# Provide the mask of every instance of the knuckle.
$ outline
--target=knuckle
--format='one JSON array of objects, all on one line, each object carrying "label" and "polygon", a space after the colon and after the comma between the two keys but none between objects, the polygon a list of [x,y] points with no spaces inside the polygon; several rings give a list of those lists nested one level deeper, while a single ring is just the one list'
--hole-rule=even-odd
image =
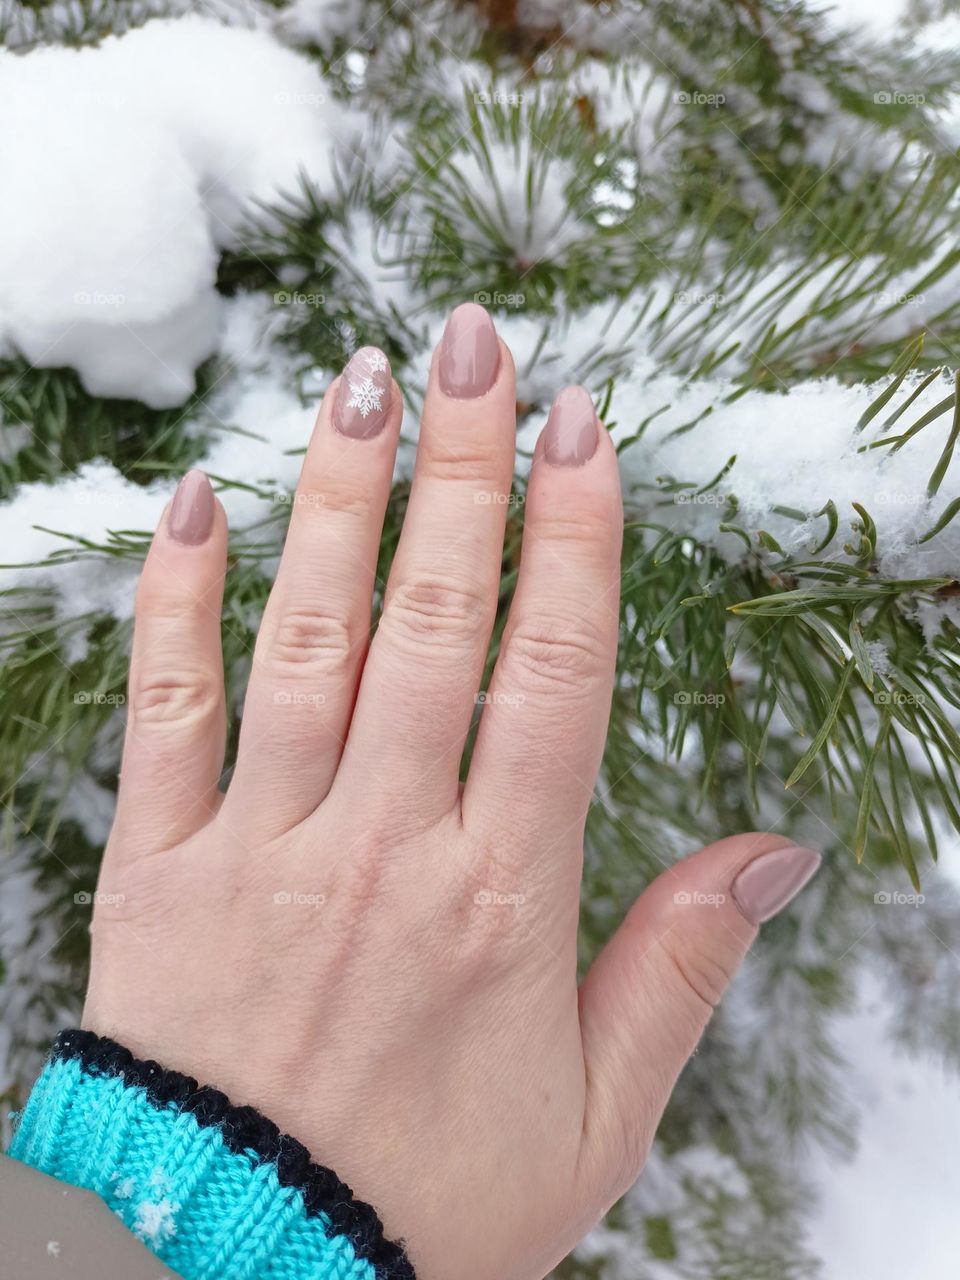
[{"label": "knuckle", "polygon": [[350,475],[341,477],[330,467],[321,475],[314,475],[308,464],[305,468],[294,497],[294,515],[301,519],[308,518],[315,514],[321,517],[334,513],[366,520],[371,513],[372,505],[372,493]]},{"label": "knuckle", "polygon": [[141,576],[135,592],[135,618],[141,623],[176,625],[189,619],[200,618],[211,611],[210,603],[204,595],[184,589],[179,581],[170,579],[164,575],[144,572]]},{"label": "knuckle", "polygon": [[268,645],[269,662],[281,672],[307,665],[311,672],[321,671],[331,675],[342,673],[349,666],[354,650],[354,642],[350,627],[344,619],[333,614],[319,610],[301,608],[282,612]]},{"label": "knuckle", "polygon": [[138,728],[153,726],[182,728],[205,722],[213,715],[218,713],[221,701],[221,684],[213,675],[204,671],[172,670],[161,670],[138,675],[134,680],[130,695],[132,712]]},{"label": "knuckle", "polygon": [[380,625],[381,629],[405,642],[420,646],[428,644],[444,647],[470,644],[484,634],[489,622],[489,606],[479,593],[468,586],[439,578],[421,577],[400,584],[388,599]]},{"label": "knuckle", "polygon": [[539,512],[537,519],[537,535],[551,543],[575,549],[582,548],[586,550],[607,549],[612,545],[611,531],[617,529],[622,519],[619,508],[613,505],[605,494],[592,495],[586,493],[578,498],[578,507],[576,511],[560,509]]},{"label": "knuckle", "polygon": [[504,484],[503,454],[495,434],[490,432],[488,419],[482,417],[472,429],[467,424],[453,440],[450,432],[444,432],[439,440],[429,423],[424,423],[421,432],[417,466],[424,477],[444,483],[456,482],[487,487]]},{"label": "knuckle", "polygon": [[521,622],[508,638],[504,658],[508,671],[512,668],[524,684],[546,691],[579,690],[584,684],[601,676],[606,672],[611,660],[608,646],[595,628],[583,623],[568,627],[532,622]]},{"label": "knuckle", "polygon": [[679,930],[670,930],[661,937],[661,950],[668,965],[679,982],[693,995],[708,1018],[717,1007],[733,975],[733,964],[718,951],[714,951],[701,939],[680,936]]}]

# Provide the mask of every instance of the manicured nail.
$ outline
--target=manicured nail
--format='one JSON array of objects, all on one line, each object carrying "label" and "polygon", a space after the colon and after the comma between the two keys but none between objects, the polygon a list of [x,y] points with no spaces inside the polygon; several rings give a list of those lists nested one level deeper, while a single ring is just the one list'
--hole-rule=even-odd
[{"label": "manicured nail", "polygon": [[440,344],[438,374],[441,389],[446,395],[457,398],[469,399],[481,396],[491,389],[496,379],[500,361],[499,343],[493,322],[482,306],[474,303],[465,303],[455,309],[448,319]]},{"label": "manicured nail", "polygon": [[551,408],[544,434],[544,456],[551,464],[561,466],[581,466],[595,454],[599,438],[599,428],[595,409],[591,397],[582,386],[574,385],[562,390],[556,397]]},{"label": "manicured nail", "polygon": [[760,855],[739,872],[731,887],[732,897],[742,914],[753,924],[760,924],[774,916],[792,900],[814,875],[821,865],[821,855],[814,850],[792,845]]},{"label": "manicured nail", "polygon": [[377,347],[367,346],[359,349],[351,358],[341,376],[333,411],[333,421],[337,430],[348,437],[359,439],[371,439],[383,429],[390,406],[392,390],[391,368],[387,357]]},{"label": "manicured nail", "polygon": [[215,511],[215,502],[212,488],[206,475],[201,470],[190,470],[179,483],[171,506],[168,523],[168,532],[173,539],[185,545],[200,545],[206,541],[212,530]]}]

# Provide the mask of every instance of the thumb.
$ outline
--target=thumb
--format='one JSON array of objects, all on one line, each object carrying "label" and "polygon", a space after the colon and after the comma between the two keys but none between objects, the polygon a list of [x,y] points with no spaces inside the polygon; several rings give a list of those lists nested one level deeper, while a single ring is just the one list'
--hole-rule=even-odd
[{"label": "thumb", "polygon": [[634,1181],[643,1164],[655,1130],[678,1075],[694,1049],[715,1008],[757,935],[757,926],[780,911],[814,875],[822,861],[819,854],[768,832],[731,836],[705,848],[664,872],[646,889],[589,970],[580,990],[581,1023],[588,1087],[581,1167],[592,1168],[613,1201]]}]

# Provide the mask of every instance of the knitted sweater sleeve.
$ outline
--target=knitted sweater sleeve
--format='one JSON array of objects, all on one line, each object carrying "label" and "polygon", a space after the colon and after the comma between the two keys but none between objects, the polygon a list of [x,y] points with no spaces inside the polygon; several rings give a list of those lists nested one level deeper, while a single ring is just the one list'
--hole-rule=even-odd
[{"label": "knitted sweater sleeve", "polygon": [[312,1162],[306,1148],[250,1107],[234,1107],[221,1092],[151,1061],[140,1061],[120,1045],[86,1031],[62,1031],[17,1123],[8,1155],[64,1182],[96,1192],[133,1232],[167,1265],[187,1280],[416,1280],[402,1246],[387,1240],[375,1209],[357,1199],[332,1171]]}]

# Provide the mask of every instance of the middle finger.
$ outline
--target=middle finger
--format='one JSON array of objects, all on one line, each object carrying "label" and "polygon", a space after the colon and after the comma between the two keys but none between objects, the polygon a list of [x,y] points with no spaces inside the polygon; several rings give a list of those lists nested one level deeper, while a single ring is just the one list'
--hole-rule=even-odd
[{"label": "middle finger", "polygon": [[512,360],[483,307],[466,303],[451,314],[433,362],[422,418],[413,484],[405,522],[387,586],[383,613],[364,669],[358,699],[333,793],[363,794],[370,805],[380,801],[395,815],[399,803],[423,822],[439,818],[457,803],[459,765],[480,682],[496,609],[507,504],[513,477],[516,420],[515,377]]}]

